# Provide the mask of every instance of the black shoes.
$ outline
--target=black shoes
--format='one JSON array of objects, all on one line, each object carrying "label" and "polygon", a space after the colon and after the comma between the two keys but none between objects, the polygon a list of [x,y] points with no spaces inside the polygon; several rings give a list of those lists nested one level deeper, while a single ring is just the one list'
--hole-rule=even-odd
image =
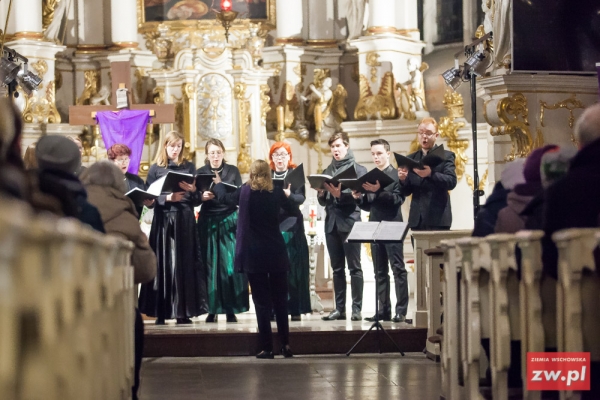
[{"label": "black shoes", "polygon": [[391,321],[391,315],[374,315],[371,317],[367,317],[363,319],[366,321],[372,322],[379,321]]},{"label": "black shoes", "polygon": [[256,358],[259,359],[274,359],[274,355],[272,351],[261,351],[260,353],[256,355]]},{"label": "black shoes", "polygon": [[227,314],[226,317],[226,322],[230,323],[234,323],[238,322],[237,318],[236,318],[235,314]]},{"label": "black shoes", "polygon": [[191,319],[187,318],[177,318],[176,320],[178,325],[185,324],[191,324],[193,323]]},{"label": "black shoes", "polygon": [[327,321],[340,320],[344,320],[346,319],[346,315],[345,312],[340,312],[340,311],[336,309],[332,311],[331,311],[329,315],[327,316],[322,317],[322,320]]},{"label": "black shoes", "polygon": [[281,351],[281,356],[282,354],[284,358],[289,358],[293,357],[293,354],[290,349],[289,345],[284,345],[286,346],[282,346]]},{"label": "black shoes", "polygon": [[205,321],[207,323],[214,323],[218,322],[218,314],[208,314],[208,315]]},{"label": "black shoes", "polygon": [[360,311],[353,311],[351,315],[351,320],[354,321],[358,321],[362,320],[362,316]]},{"label": "black shoes", "polygon": [[165,325],[165,319],[163,318],[157,318],[155,322],[155,325]]},{"label": "black shoes", "polygon": [[291,317],[291,321],[301,321],[301,315],[292,315]]},{"label": "black shoes", "polygon": [[405,322],[406,318],[406,316],[398,314],[396,314],[391,320],[391,321],[396,323]]}]

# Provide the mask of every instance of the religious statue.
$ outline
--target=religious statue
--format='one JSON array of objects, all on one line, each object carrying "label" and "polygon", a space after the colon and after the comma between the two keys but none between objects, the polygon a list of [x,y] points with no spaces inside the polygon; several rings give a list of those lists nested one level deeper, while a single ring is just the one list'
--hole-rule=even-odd
[{"label": "religious statue", "polygon": [[49,1],[44,1],[44,7],[43,11],[45,19],[48,24],[45,29],[44,33],[44,37],[49,40],[55,42],[59,42],[59,38],[60,28],[67,13],[67,8],[72,0],[51,0]]},{"label": "religious statue", "polygon": [[485,33],[493,32],[493,44],[495,55],[495,69],[510,68],[511,58],[511,32],[512,0],[482,0],[482,9],[485,14],[484,22],[483,26]]},{"label": "religious statue", "polygon": [[259,62],[262,57],[262,52],[264,45],[265,39],[258,36],[260,25],[252,23],[249,26],[250,37],[247,39],[246,46],[247,50],[251,53],[253,61],[254,66],[257,67],[259,66]]},{"label": "religious statue", "polygon": [[110,105],[109,98],[111,94],[111,93],[107,86],[102,86],[99,91],[94,94],[91,96],[89,101],[90,105]]},{"label": "religious statue", "polygon": [[334,90],[331,89],[332,83],[332,79],[328,76],[328,70],[314,69],[314,82],[310,84],[306,94],[299,97],[305,105],[304,110],[304,115],[298,127],[302,135],[302,131],[317,129],[317,127],[321,126],[321,138],[328,138],[332,134],[341,131],[341,123],[348,117],[345,108],[345,102],[347,95],[347,90],[339,83]]},{"label": "religious statue", "polygon": [[410,79],[404,83],[399,83],[395,86],[399,91],[396,96],[396,101],[402,118],[411,120],[416,118],[416,113],[421,112],[427,112],[423,74],[423,72],[429,68],[428,64],[424,62],[420,62],[418,58],[410,57],[407,62]]},{"label": "religious statue", "polygon": [[361,36],[365,25],[366,25],[365,21],[368,13],[366,11],[368,0],[348,0],[347,7],[346,18],[348,35],[347,38],[348,40],[357,38]]}]

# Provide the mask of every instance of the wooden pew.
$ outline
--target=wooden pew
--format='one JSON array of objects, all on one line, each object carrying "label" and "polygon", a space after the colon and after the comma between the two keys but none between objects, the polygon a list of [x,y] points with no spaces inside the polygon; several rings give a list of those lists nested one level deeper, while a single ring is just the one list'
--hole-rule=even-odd
[{"label": "wooden pew", "polygon": [[[593,252],[600,241],[600,229],[566,229],[555,233],[551,236],[557,247],[559,255],[558,260],[557,317],[557,346],[559,352],[590,352],[591,361],[600,361],[600,340],[598,334],[600,330],[600,309],[598,305],[600,289],[600,279],[597,275]],[[560,399],[579,399],[581,393],[570,391],[560,391]]]},{"label": "wooden pew", "polygon": [[459,320],[460,316],[459,301],[458,276],[461,268],[457,261],[457,252],[455,240],[441,240],[440,246],[444,252],[444,270],[442,284],[442,288],[444,299],[443,305],[444,321],[444,331],[441,349],[442,387],[442,397],[448,400],[456,400],[463,399],[463,391],[459,384],[460,366],[460,327]]},{"label": "wooden pew", "polygon": [[544,231],[522,231],[515,234],[521,253],[520,307],[521,349],[521,368],[523,384],[523,398],[529,400],[541,400],[541,391],[527,391],[527,352],[543,352],[546,346],[544,327],[542,316],[543,311],[542,288],[542,266],[541,239],[544,235]]}]

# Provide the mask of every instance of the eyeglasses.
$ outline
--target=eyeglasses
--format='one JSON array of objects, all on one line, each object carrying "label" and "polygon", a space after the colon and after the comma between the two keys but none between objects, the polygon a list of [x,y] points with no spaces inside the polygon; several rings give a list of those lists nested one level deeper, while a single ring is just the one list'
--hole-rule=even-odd
[{"label": "eyeglasses", "polygon": [[436,135],[436,133],[432,132],[419,132],[418,134],[421,136],[432,137]]},{"label": "eyeglasses", "polygon": [[272,158],[275,159],[283,159],[289,156],[289,154],[287,153],[274,153],[273,155],[272,153]]},{"label": "eyeglasses", "polygon": [[130,162],[130,158],[126,158],[124,159],[115,159],[114,162],[118,164],[122,164],[120,165],[126,164]]},{"label": "eyeglasses", "polygon": [[208,156],[216,157],[214,156],[219,156],[223,155],[223,152],[222,151],[219,151],[215,152],[210,152],[209,151]]}]

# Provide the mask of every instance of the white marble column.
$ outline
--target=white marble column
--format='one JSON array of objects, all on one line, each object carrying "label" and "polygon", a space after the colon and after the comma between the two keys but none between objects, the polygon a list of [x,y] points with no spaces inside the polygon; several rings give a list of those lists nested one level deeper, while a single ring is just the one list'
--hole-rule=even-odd
[{"label": "white marble column", "polygon": [[103,50],[106,48],[104,32],[104,10],[102,1],[97,1],[77,0],[77,25],[78,38],[77,51],[82,52],[95,52]]},{"label": "white marble column", "polygon": [[137,5],[136,0],[111,0],[111,38],[114,47],[123,48],[138,48],[137,37]]},{"label": "white marble column", "polygon": [[395,13],[396,15],[396,22],[395,26],[400,34],[410,37],[414,39],[419,39],[418,23],[417,0],[405,0],[396,5]]},{"label": "white marble column", "polygon": [[[304,41],[302,36],[304,23],[303,18],[303,0],[277,0],[276,14],[277,24],[277,35],[276,42],[279,44],[302,44]],[[116,2],[120,0],[112,0]]]},{"label": "white marble column", "polygon": [[29,39],[40,39],[43,37],[42,18],[42,2],[38,0],[20,0],[13,2],[12,7],[11,14],[14,13],[14,29],[16,38]]},{"label": "white marble column", "polygon": [[438,40],[437,21],[437,4],[436,0],[423,0],[423,40],[426,44],[425,49],[425,55],[433,51],[434,45]]},{"label": "white marble column", "polygon": [[307,43],[312,46],[319,47],[333,47],[337,46],[337,42],[335,38],[335,13],[333,0],[308,0],[308,11],[309,15],[308,22],[309,30]]},{"label": "white marble column", "polygon": [[369,0],[368,6],[369,8],[368,32],[372,34],[381,33],[396,33],[396,2],[387,0]]},{"label": "white marble column", "polygon": [[[7,15],[9,2],[7,1],[0,1],[0,21],[2,21],[2,25],[0,29],[4,30],[4,25],[6,22]],[[7,29],[7,35],[9,35],[14,34],[15,30],[15,25],[14,20],[15,22],[14,13],[14,7],[11,11],[10,20],[9,18]]]}]

